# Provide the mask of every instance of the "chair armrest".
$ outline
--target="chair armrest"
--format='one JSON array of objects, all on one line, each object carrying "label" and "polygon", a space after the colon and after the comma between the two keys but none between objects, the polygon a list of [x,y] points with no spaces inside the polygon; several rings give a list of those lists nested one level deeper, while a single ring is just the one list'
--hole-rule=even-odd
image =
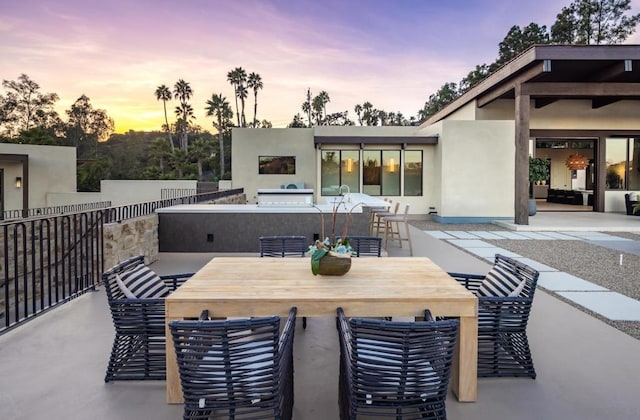
[{"label": "chair armrest", "polygon": [[165,310],[164,299],[160,298],[144,299],[135,299],[123,298],[109,300],[109,305],[115,329],[118,333],[138,335],[143,333],[147,334],[151,333],[155,335],[159,333],[164,336],[165,320]]},{"label": "chair armrest", "polygon": [[525,297],[478,297],[478,328],[481,330],[485,329],[506,331],[520,330],[526,328],[532,305],[532,299]]},{"label": "chair armrest", "polygon": [[340,343],[341,351],[344,350],[345,355],[350,361],[351,347],[352,337],[350,325],[342,308],[340,306],[337,310],[337,326],[339,333],[339,339]]},{"label": "chair armrest", "polygon": [[461,284],[468,290],[475,293],[479,288],[482,282],[485,278],[485,275],[471,274],[459,273],[449,272],[448,274]]},{"label": "chair armrest", "polygon": [[182,273],[180,274],[174,274],[159,276],[163,281],[167,287],[169,287],[172,291],[176,289],[183,284],[191,277],[196,273]]},{"label": "chair armrest", "polygon": [[279,338],[278,347],[279,357],[282,359],[293,345],[293,341],[295,330],[295,325],[297,312],[297,308],[293,307],[290,311],[286,321]]},{"label": "chair armrest", "polygon": [[424,321],[433,321],[435,320],[430,310],[429,309],[425,309],[424,314]]}]

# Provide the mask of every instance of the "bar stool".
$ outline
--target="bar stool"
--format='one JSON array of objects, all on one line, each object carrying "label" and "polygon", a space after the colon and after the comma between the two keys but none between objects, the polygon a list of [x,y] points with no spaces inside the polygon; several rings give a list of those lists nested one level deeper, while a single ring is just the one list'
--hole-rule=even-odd
[{"label": "bar stool", "polygon": [[398,212],[400,203],[396,201],[393,211],[378,212],[375,214],[376,218],[376,225],[375,223],[376,229],[375,236],[378,236],[382,234],[384,229],[386,229],[386,225],[383,221],[385,217],[395,216]]},{"label": "bar stool", "polygon": [[[390,235],[392,241],[397,240],[399,243],[400,248],[402,248],[402,242],[407,241],[409,245],[410,256],[413,256],[412,246],[408,221],[408,217],[409,205],[407,204],[403,215],[391,215],[382,218],[385,225],[385,232],[384,247],[387,248],[387,243]],[[400,232],[400,223],[403,223],[405,227],[406,238],[403,238]]]},{"label": "bar stool", "polygon": [[387,206],[371,207],[370,220],[369,222],[370,232],[369,231],[370,236],[373,236],[374,227],[377,230],[378,223],[380,222],[376,215],[377,213],[388,212],[391,205],[392,201],[391,199],[384,198],[384,200],[390,204]]}]

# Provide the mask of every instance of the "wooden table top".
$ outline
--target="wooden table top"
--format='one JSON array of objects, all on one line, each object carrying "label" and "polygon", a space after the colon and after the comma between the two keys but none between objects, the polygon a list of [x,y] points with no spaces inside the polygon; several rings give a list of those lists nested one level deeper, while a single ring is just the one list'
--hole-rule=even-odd
[{"label": "wooden table top", "polygon": [[308,258],[216,257],[166,299],[167,317],[183,317],[190,316],[205,308],[220,316],[261,316],[277,314],[286,315],[290,306],[298,306],[298,316],[333,316],[337,307],[342,306],[349,316],[420,316],[422,311],[428,307],[436,315],[467,316],[477,316],[477,298],[429,259],[422,257],[353,258],[350,271],[345,276],[313,276]]}]

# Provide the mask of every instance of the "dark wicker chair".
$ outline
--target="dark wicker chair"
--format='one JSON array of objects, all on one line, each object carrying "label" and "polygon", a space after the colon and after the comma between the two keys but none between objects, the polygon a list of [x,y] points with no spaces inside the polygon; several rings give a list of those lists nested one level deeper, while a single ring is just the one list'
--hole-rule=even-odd
[{"label": "dark wicker chair", "polygon": [[429,311],[425,311],[425,321],[415,322],[391,322],[365,318],[346,318],[342,308],[337,309],[340,350],[339,402],[340,418],[352,420],[362,416],[381,416],[408,419],[446,419],[445,403],[451,372],[452,361],[459,325],[458,319],[434,321]]},{"label": "dark wicker chair", "polygon": [[[479,310],[478,319],[478,377],[530,377],[535,379],[536,376],[526,330],[539,275],[538,271],[516,260],[497,254],[495,258],[495,265],[510,271],[525,282],[524,287],[517,297],[478,297]],[[486,276],[481,275],[454,273],[448,273],[468,289],[476,294]]]},{"label": "dark wicker chair", "polygon": [[[305,236],[299,235],[292,235],[288,236],[263,236],[259,237],[260,251],[260,257],[304,257],[309,247]],[[303,316],[302,321],[303,330],[307,328],[307,318]]]},{"label": "dark wicker chair", "polygon": [[[105,382],[117,380],[166,380],[165,342],[165,307],[163,298],[149,298],[137,299],[127,298],[116,283],[116,276],[144,263],[144,256],[136,256],[117,265],[103,273],[103,280],[115,330],[115,336],[105,378]],[[194,274],[186,273],[164,276],[160,276],[169,289],[174,290]]]},{"label": "dark wicker chair", "polygon": [[284,257],[293,256],[304,257],[309,245],[305,236],[263,236],[259,237],[260,249],[260,257]]},{"label": "dark wicker chair", "polygon": [[381,257],[382,241],[382,237],[368,236],[349,236],[350,244],[354,250],[353,256],[357,257],[364,256],[374,256]]},{"label": "dark wicker chair", "polygon": [[184,400],[184,419],[234,418],[251,419],[291,419],[294,400],[293,389],[293,344],[295,328],[296,308],[292,308],[280,334],[280,318],[276,316],[271,317],[221,321],[207,321],[208,314],[204,311],[200,321],[170,321],[170,329],[175,346],[178,366]]}]

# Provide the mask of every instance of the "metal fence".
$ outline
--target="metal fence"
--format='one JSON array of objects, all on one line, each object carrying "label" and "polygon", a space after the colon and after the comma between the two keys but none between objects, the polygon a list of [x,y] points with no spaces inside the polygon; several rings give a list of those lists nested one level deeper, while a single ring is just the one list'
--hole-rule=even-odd
[{"label": "metal fence", "polygon": [[50,215],[63,214],[85,211],[89,210],[107,208],[111,206],[111,201],[104,201],[102,202],[97,202],[66,205],[36,208],[32,208],[19,210],[6,210],[1,215],[3,220],[26,218]]},{"label": "metal fence", "polygon": [[45,217],[36,217],[0,223],[1,246],[0,253],[0,334],[5,332],[46,311],[95,288],[101,281],[101,275],[104,270],[104,248],[103,229],[105,223],[111,223],[152,214],[159,208],[181,204],[191,204],[214,200],[242,193],[244,189],[235,189],[143,203],[133,204]]}]

